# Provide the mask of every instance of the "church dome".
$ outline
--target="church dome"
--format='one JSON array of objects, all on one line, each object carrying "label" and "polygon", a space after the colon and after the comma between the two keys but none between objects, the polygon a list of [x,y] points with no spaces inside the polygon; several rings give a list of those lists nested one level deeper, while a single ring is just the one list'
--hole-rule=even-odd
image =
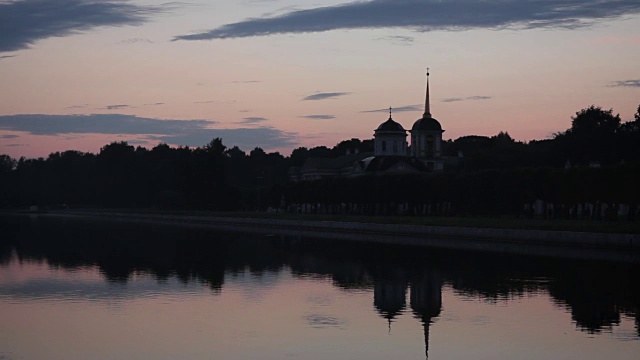
[{"label": "church dome", "polygon": [[412,127],[411,131],[442,131],[442,128],[440,123],[435,119],[434,118],[425,116],[417,120]]},{"label": "church dome", "polygon": [[390,117],[389,118],[389,119],[381,124],[380,125],[375,131],[377,132],[379,131],[390,132],[388,131],[399,132],[403,132],[407,131],[402,127],[402,125],[396,122]]}]

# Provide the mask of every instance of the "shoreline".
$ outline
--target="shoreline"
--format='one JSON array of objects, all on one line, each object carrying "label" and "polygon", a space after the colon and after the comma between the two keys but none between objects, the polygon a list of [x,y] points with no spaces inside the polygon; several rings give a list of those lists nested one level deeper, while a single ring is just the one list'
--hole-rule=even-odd
[{"label": "shoreline", "polygon": [[[258,233],[269,235],[339,239],[349,241],[355,241],[464,250],[589,259],[619,261],[640,263],[640,234],[595,233],[585,232],[513,229],[437,226],[312,220],[299,220],[264,218],[232,217],[208,215],[187,215],[135,212],[97,211],[85,210],[79,211],[66,210],[32,215],[30,216],[92,218],[119,221],[128,221],[204,227],[226,231]],[[28,214],[13,214],[23,216]]]}]

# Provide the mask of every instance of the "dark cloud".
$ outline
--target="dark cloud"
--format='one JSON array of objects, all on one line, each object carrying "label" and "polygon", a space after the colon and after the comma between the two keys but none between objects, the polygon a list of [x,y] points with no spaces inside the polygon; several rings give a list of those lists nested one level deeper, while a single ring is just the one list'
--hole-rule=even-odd
[{"label": "dark cloud", "polygon": [[302,118],[313,119],[324,120],[329,119],[333,119],[336,117],[333,115],[318,114],[316,115],[309,115],[301,116]]},{"label": "dark cloud", "polygon": [[2,55],[4,56],[0,56],[0,59],[4,59],[9,58],[16,57],[16,55]]},{"label": "dark cloud", "polygon": [[596,22],[627,15],[640,13],[640,2],[636,0],[486,0],[480,1],[458,0],[374,0],[370,1],[356,1],[340,5],[320,7],[302,10],[293,10],[277,16],[247,19],[239,22],[227,24],[208,31],[194,34],[176,36],[173,40],[198,40],[263,36],[277,34],[319,32],[340,29],[396,28],[407,28],[419,31],[432,31],[436,30],[455,31],[478,28],[495,29],[559,28],[572,29],[591,25]]},{"label": "dark cloud", "polygon": [[218,122],[205,120],[166,120],[138,117],[133,115],[113,114],[69,115],[24,114],[22,115],[8,115],[0,116],[0,130],[27,132],[34,135],[86,134],[90,133],[120,135],[139,135],[149,140],[160,141],[176,145],[201,146],[209,142],[212,138],[221,137],[228,146],[236,145],[244,148],[252,148],[259,146],[265,149],[294,146],[298,144],[299,134],[287,132],[271,127],[264,127],[225,129],[212,129]]},{"label": "dark cloud", "polygon": [[256,83],[260,83],[263,81],[257,80],[247,80],[245,81],[234,81],[231,83],[238,84],[243,84]]},{"label": "dark cloud", "polygon": [[246,117],[241,121],[238,123],[243,124],[254,124],[264,122],[268,120],[267,118],[261,117]]},{"label": "dark cloud", "polygon": [[328,92],[326,93],[318,93],[304,97],[303,100],[321,100],[334,98],[347,95],[351,93],[347,92]]},{"label": "dark cloud", "polygon": [[487,100],[492,98],[492,96],[469,96],[471,97],[462,98],[458,97],[454,98],[447,98],[440,100],[443,102],[454,102],[467,101],[472,100],[470,101],[477,100]]},{"label": "dark cloud", "polygon": [[[414,104],[416,105],[407,105],[399,107],[393,108],[392,106],[392,112],[405,112],[416,111],[420,111],[424,110],[424,105],[418,104]],[[387,113],[389,112],[389,108],[381,108],[383,109],[367,110],[361,111],[361,113],[374,113],[383,112]]]},{"label": "dark cloud", "polygon": [[144,104],[142,105],[149,106],[154,106],[163,105],[166,103],[162,102],[157,102],[155,103],[150,103]]},{"label": "dark cloud", "polygon": [[202,130],[217,123],[213,121],[199,120],[163,120],[138,117],[133,115],[111,114],[69,115],[25,114],[21,115],[8,115],[0,116],[0,129],[5,130],[26,132],[36,135],[54,135],[76,133],[128,134],[169,134]]},{"label": "dark cloud", "polygon": [[609,86],[610,87],[640,87],[640,79],[636,79],[634,80],[624,80],[612,82]]},{"label": "dark cloud", "polygon": [[0,138],[5,139],[11,139],[20,137],[17,135],[11,134],[7,134],[5,135],[0,135]]},{"label": "dark cloud", "polygon": [[27,146],[24,144],[19,144],[15,143],[17,144],[8,144],[4,146],[11,147],[18,147]]},{"label": "dark cloud", "polygon": [[298,144],[299,135],[295,133],[287,132],[271,127],[257,127],[253,128],[217,129],[205,129],[195,132],[162,136],[154,139],[171,144],[195,146],[201,146],[208,143],[214,138],[219,137],[223,139],[223,143],[228,146],[238,146],[243,149],[251,149],[256,147],[260,147],[267,150],[269,149],[285,147],[292,147]]},{"label": "dark cloud", "polygon": [[[98,27],[110,26],[139,25],[147,21],[150,15],[161,11],[161,7],[156,7],[135,5],[125,0],[100,1],[96,0],[15,0],[15,1],[0,1],[0,52],[13,51],[28,48],[35,43],[40,40],[52,37],[60,37],[85,32]],[[161,6],[166,8],[172,5],[166,4]]]}]

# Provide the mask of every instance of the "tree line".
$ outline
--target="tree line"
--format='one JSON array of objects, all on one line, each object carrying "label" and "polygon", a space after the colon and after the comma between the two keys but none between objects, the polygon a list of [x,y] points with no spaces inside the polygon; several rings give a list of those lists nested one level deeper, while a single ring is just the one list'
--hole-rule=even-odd
[{"label": "tree line", "polygon": [[18,208],[35,205],[48,206],[219,210],[247,210],[281,208],[298,211],[292,204],[313,204],[337,212],[355,205],[359,213],[402,213],[425,214],[496,214],[521,212],[524,204],[539,199],[561,203],[598,202],[640,204],[637,186],[640,182],[640,105],[633,120],[624,123],[613,111],[591,106],[577,112],[571,119],[571,127],[549,139],[524,142],[514,140],[506,131],[493,136],[466,136],[444,142],[443,155],[458,158],[458,165],[447,167],[443,173],[405,176],[377,176],[362,178],[335,178],[301,182],[289,182],[289,171],[312,157],[335,158],[357,150],[362,153],[373,153],[373,140],[349,139],[330,147],[295,148],[289,157],[276,152],[268,153],[258,147],[247,153],[236,146],[228,148],[219,137],[200,147],[172,147],[162,143],[150,149],[121,142],[107,144],[96,154],[71,150],[51,153],[47,158],[16,159],[0,154],[0,208]]}]

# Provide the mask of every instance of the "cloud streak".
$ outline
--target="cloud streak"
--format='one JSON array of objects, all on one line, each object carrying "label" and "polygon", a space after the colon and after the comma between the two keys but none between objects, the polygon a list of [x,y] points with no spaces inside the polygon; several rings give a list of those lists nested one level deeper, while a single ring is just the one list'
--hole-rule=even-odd
[{"label": "cloud streak", "polygon": [[415,38],[411,36],[394,35],[390,35],[390,36],[383,37],[376,40],[382,40],[389,41],[393,44],[398,45],[403,45],[405,46],[414,44]]},{"label": "cloud streak", "polygon": [[[419,104],[416,104],[412,105],[407,105],[394,108],[392,106],[392,112],[401,112],[420,111],[424,110],[424,105]],[[383,109],[365,110],[360,112],[363,113],[380,113],[382,112],[387,113],[389,112],[389,108],[381,108]]]},{"label": "cloud streak", "polygon": [[492,96],[470,96],[472,97],[467,97],[466,100],[488,100],[492,98]]},{"label": "cloud streak", "polygon": [[406,28],[418,31],[456,31],[479,28],[488,29],[503,29],[560,28],[571,29],[589,26],[597,22],[628,15],[640,13],[640,3],[636,0],[488,0],[480,1],[458,0],[373,0],[371,1],[356,1],[344,4],[300,10],[293,10],[277,16],[247,19],[239,22],[231,23],[203,32],[193,34],[176,36],[173,40],[203,40],[273,35],[278,34],[319,32],[343,29]]},{"label": "cloud streak", "polygon": [[314,115],[308,115],[300,116],[303,118],[319,120],[323,120],[334,119],[335,117],[334,115],[322,114],[318,114]]},{"label": "cloud streak", "polygon": [[[115,114],[65,115],[29,114],[0,116],[0,130],[24,132],[32,135],[61,136],[75,134],[136,135],[150,141],[160,141],[175,145],[202,146],[216,137],[221,137],[226,145],[235,145],[246,148],[253,148],[257,146],[268,149],[293,146],[298,144],[299,134],[287,132],[269,126],[259,127],[222,129],[213,127],[219,125],[217,121],[203,120],[166,120],[138,117],[133,115]],[[8,139],[18,135],[2,135]]]},{"label": "cloud streak", "polygon": [[595,39],[591,41],[590,42],[590,43],[599,44],[616,44],[623,43],[640,44],[640,36],[611,36],[609,37],[604,37]]},{"label": "cloud streak", "polygon": [[135,5],[122,0],[101,1],[93,0],[16,0],[14,1],[0,1],[0,52],[14,51],[28,48],[40,40],[52,37],[60,37],[85,32],[99,27],[112,26],[139,25],[147,21],[150,15],[162,11],[157,7]]},{"label": "cloud streak", "polygon": [[238,123],[243,124],[254,124],[264,122],[268,120],[267,118],[261,117],[246,117],[241,121]]},{"label": "cloud streak", "polygon": [[304,97],[303,100],[322,100],[335,98],[343,96],[350,94],[349,92],[327,92],[325,93],[318,93]]},{"label": "cloud streak", "polygon": [[633,80],[627,80],[615,81],[608,85],[610,87],[640,87],[640,79],[635,79]]},{"label": "cloud streak", "polygon": [[90,104],[82,104],[80,105],[71,105],[64,108],[65,109],[78,109],[85,108]]},{"label": "cloud streak", "polygon": [[108,110],[114,110],[126,108],[130,107],[130,105],[124,104],[117,104],[115,105],[107,105],[106,108]]},{"label": "cloud streak", "polygon": [[471,97],[459,98],[461,97],[451,98],[446,98],[441,100],[441,101],[446,103],[451,102],[472,101],[479,100],[487,100],[492,99],[492,96],[469,96]]},{"label": "cloud streak", "polygon": [[150,44],[154,43],[154,42],[146,38],[129,38],[131,39],[126,39],[121,41],[120,43],[123,44],[139,44],[141,43],[146,44]]},{"label": "cloud streak", "polygon": [[208,100],[204,101],[195,101],[194,104],[214,104],[212,103],[219,104],[227,104],[234,103],[237,101],[233,100],[224,101],[218,100]]}]

